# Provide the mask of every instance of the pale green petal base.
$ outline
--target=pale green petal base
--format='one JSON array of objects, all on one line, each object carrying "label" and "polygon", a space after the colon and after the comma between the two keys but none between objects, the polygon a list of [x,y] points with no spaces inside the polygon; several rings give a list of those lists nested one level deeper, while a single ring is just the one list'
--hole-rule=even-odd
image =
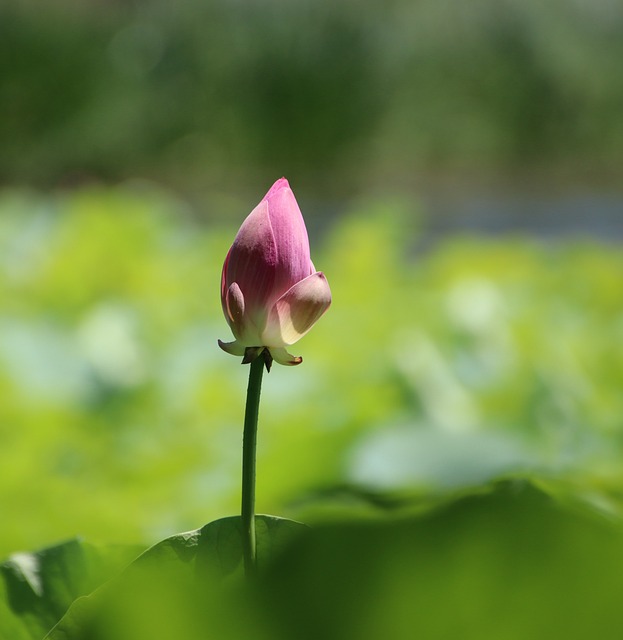
[{"label": "pale green petal base", "polygon": [[275,361],[282,365],[293,366],[301,364],[303,360],[301,356],[294,356],[289,353],[285,348],[277,348],[271,347],[269,350],[272,357]]},{"label": "pale green petal base", "polygon": [[244,356],[245,354],[246,347],[241,344],[237,341],[229,342],[225,343],[219,339],[218,342],[220,348],[226,352],[232,355],[237,356]]},{"label": "pale green petal base", "polygon": [[221,349],[234,356],[243,357],[242,364],[248,364],[254,360],[264,352],[268,352],[268,358],[264,355],[268,371],[270,368],[270,364],[273,360],[282,365],[293,366],[300,364],[303,357],[291,355],[285,348],[271,347],[246,347],[236,340],[236,341],[226,343],[218,339],[218,343]]}]

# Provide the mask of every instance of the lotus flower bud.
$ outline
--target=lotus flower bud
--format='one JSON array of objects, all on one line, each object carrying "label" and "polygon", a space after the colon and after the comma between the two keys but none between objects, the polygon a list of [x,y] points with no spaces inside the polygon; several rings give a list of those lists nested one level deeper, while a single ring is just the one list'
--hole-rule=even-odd
[{"label": "lotus flower bud", "polygon": [[301,212],[287,180],[281,177],[272,187],[243,223],[225,259],[221,282],[221,300],[224,314],[235,338],[233,342],[219,344],[223,350],[233,355],[244,356],[243,363],[248,363],[263,353],[268,369],[273,359],[283,365],[298,365],[303,358],[292,356],[286,349],[306,334],[331,305],[331,291],[324,274],[316,270],[311,260],[308,236]]}]

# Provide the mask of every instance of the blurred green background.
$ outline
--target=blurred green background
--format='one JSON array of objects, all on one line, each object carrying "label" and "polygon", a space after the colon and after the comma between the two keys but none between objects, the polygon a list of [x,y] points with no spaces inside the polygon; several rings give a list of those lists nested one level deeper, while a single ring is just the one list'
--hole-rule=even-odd
[{"label": "blurred green background", "polygon": [[221,263],[239,225],[277,177],[288,176],[309,225],[314,263],[328,275],[335,304],[313,331],[292,349],[306,360],[298,369],[275,367],[265,382],[259,438],[258,510],[313,522],[433,501],[504,475],[529,476],[616,513],[620,507],[623,446],[623,256],[619,248],[623,230],[622,5],[608,1],[350,2],[147,1],[131,2],[6,0],[0,11],[0,556],[80,534],[93,541],[147,542],[237,511],[245,368],[217,348],[215,340],[229,338],[218,295]]}]

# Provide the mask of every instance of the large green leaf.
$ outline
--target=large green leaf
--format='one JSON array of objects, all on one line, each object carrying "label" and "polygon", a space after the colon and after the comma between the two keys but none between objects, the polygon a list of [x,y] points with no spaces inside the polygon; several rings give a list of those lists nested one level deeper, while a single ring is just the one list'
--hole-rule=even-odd
[{"label": "large green leaf", "polygon": [[[214,631],[220,622],[231,629],[228,617],[223,614],[228,605],[229,584],[236,586],[241,582],[237,578],[242,576],[242,530],[240,516],[234,516],[214,521],[197,530],[172,536],[158,543],[146,551],[117,579],[110,582],[90,596],[76,601],[65,616],[46,638],[50,640],[76,640],[84,638],[201,637],[208,619]],[[271,516],[256,516],[256,531],[258,566],[261,571],[297,533],[306,530],[305,524]]]},{"label": "large green leaf", "polygon": [[331,524],[309,532],[277,559],[257,593],[256,609],[264,619],[260,625],[271,639],[326,640],[390,638],[394,640],[436,639],[489,640],[545,640],[623,637],[623,620],[620,601],[623,590],[623,532],[620,524],[580,504],[554,499],[527,483],[504,482],[457,500],[428,514],[389,521]]},{"label": "large green leaf", "polygon": [[623,533],[620,524],[578,504],[556,500],[526,482],[507,482],[486,487],[429,512],[413,516],[369,521],[333,523],[309,529],[297,523],[265,517],[258,518],[258,548],[262,569],[254,581],[241,580],[240,523],[237,517],[214,522],[197,531],[168,538],[145,552],[120,575],[90,596],[78,599],[65,617],[49,635],[47,640],[176,640],[180,638],[267,640],[393,639],[537,640],[623,637],[619,595],[623,592]]},{"label": "large green leaf", "polygon": [[118,572],[141,552],[141,548],[134,546],[98,546],[75,539],[34,553],[15,553],[0,565],[0,640],[39,640],[64,614],[75,599],[89,593]]}]

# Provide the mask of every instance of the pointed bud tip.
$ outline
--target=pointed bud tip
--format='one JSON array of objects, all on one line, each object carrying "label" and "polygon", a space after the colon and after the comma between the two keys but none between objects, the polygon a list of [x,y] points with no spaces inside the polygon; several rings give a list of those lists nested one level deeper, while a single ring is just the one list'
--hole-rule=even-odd
[{"label": "pointed bud tip", "polygon": [[284,188],[291,188],[288,181],[284,176],[275,182],[269,190],[264,197],[264,201],[265,200],[271,197],[280,190]]}]

